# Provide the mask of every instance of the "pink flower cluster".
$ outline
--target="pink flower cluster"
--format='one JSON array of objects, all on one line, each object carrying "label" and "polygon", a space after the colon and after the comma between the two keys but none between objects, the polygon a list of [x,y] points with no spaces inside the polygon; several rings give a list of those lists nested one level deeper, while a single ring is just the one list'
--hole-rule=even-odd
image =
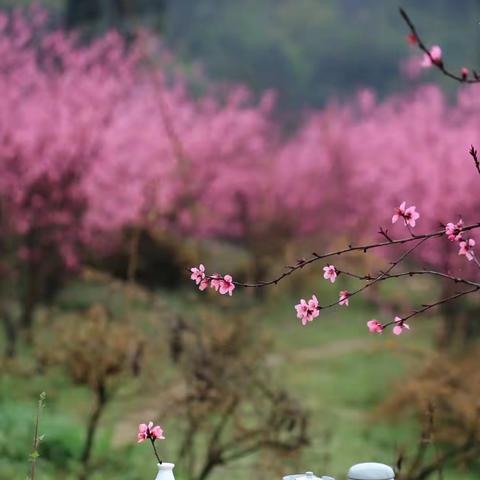
[{"label": "pink flower cluster", "polygon": [[316,296],[312,295],[311,299],[307,302],[303,299],[300,300],[300,303],[295,306],[297,312],[297,316],[301,321],[303,326],[310,322],[319,315],[319,303]]},{"label": "pink flower cluster", "polygon": [[474,239],[463,239],[463,220],[459,218],[459,221],[455,224],[451,222],[447,223],[445,229],[445,233],[450,241],[459,243],[459,248],[458,255],[464,255],[469,262],[475,258],[474,249],[476,243]]},{"label": "pink flower cluster", "polygon": [[463,219],[459,219],[459,221],[455,224],[451,222],[447,223],[446,227],[445,228],[445,233],[450,241],[458,241],[462,240]]},{"label": "pink flower cluster", "polygon": [[[394,326],[393,329],[393,333],[397,336],[401,334],[406,330],[410,329],[409,325],[400,317],[396,316],[393,322]],[[386,325],[384,325],[380,322],[375,319],[373,319],[367,322],[367,327],[371,333],[382,333],[386,327]]]},{"label": "pink flower cluster", "polygon": [[138,428],[138,433],[137,435],[138,443],[142,443],[144,441],[148,439],[153,442],[158,439],[162,440],[165,439],[163,430],[160,425],[154,426],[153,422],[149,422],[148,424],[140,424]]},{"label": "pink flower cluster", "polygon": [[349,304],[349,299],[350,293],[347,291],[340,291],[339,295],[339,299],[338,304],[341,305],[348,306]]},{"label": "pink flower cluster", "polygon": [[465,256],[469,262],[475,258],[474,249],[475,244],[475,240],[471,239],[467,239],[469,240],[461,241],[459,244],[459,250],[458,254],[461,255],[465,255]]},{"label": "pink flower cluster", "polygon": [[416,224],[416,220],[421,216],[416,210],[416,206],[411,206],[406,209],[406,203],[407,202],[403,201],[400,206],[395,209],[395,212],[392,218],[392,224],[394,224],[400,219],[398,218],[403,218],[405,224],[413,228]]},{"label": "pink flower cluster", "polygon": [[195,281],[201,291],[205,290],[209,286],[222,295],[227,294],[231,297],[235,288],[235,284],[231,275],[224,275],[223,278],[220,274],[216,273],[208,277],[205,272],[205,267],[202,263],[197,267],[190,267],[191,275],[191,280]]},{"label": "pink flower cluster", "polygon": [[384,328],[383,324],[382,324],[375,319],[373,319],[367,322],[367,326],[370,332],[373,333],[382,333],[384,329]]},{"label": "pink flower cluster", "polygon": [[[313,319],[319,316],[319,312],[321,308],[318,301],[317,297],[314,295],[307,302],[305,299],[301,299],[299,304],[295,305],[295,309],[297,313],[297,318],[299,318],[304,326],[309,322],[313,321]],[[346,291],[340,291],[338,303],[339,305],[348,306],[349,302],[350,292]],[[334,268],[336,267],[330,266]]]}]

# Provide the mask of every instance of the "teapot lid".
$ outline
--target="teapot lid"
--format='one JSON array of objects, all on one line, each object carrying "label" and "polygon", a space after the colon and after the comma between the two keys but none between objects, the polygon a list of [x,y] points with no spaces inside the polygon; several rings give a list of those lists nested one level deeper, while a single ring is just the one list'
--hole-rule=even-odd
[{"label": "teapot lid", "polygon": [[300,474],[295,474],[287,475],[283,477],[283,480],[335,480],[331,477],[323,476],[321,478],[317,477],[314,473],[309,471],[309,472],[304,473]]},{"label": "teapot lid", "polygon": [[369,462],[367,463],[362,463],[355,465],[351,467],[348,473],[348,480],[394,480],[394,473],[393,469],[389,466],[384,464],[378,463]]}]

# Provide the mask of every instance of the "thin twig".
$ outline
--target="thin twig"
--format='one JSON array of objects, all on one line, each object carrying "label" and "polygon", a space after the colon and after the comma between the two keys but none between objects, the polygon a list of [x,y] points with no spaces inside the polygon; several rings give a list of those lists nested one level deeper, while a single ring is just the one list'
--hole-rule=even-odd
[{"label": "thin twig", "polygon": [[[403,322],[415,316],[425,312],[433,308],[442,304],[450,302],[456,299],[469,294],[476,292],[480,290],[480,286],[476,286],[475,288],[457,293],[448,297],[445,297],[433,303],[423,305],[423,307],[415,310],[406,316],[401,318],[402,322]],[[389,326],[395,324],[398,322],[392,321],[382,325],[385,328]]]},{"label": "thin twig", "polygon": [[155,446],[155,440],[152,438],[150,438],[150,439],[154,452],[155,455],[159,464],[161,464],[163,463],[159,456]]},{"label": "thin twig", "polygon": [[443,61],[435,61],[432,57],[430,51],[422,40],[415,26],[410,18],[404,9],[400,7],[399,11],[402,17],[408,26],[411,32],[414,37],[419,48],[421,50],[429,57],[432,64],[446,76],[456,81],[463,83],[467,83],[471,84],[480,83],[480,78],[476,78],[478,77],[474,69],[473,71],[475,78],[467,78],[463,76],[455,74],[447,69],[446,69]]},{"label": "thin twig", "polygon": [[478,153],[474,146],[472,145],[469,151],[469,153],[472,157],[474,161],[476,169],[480,175],[480,162],[478,158]]},{"label": "thin twig", "polygon": [[30,480],[35,480],[36,472],[36,462],[39,456],[40,456],[38,450],[42,438],[39,434],[40,421],[41,413],[45,405],[45,400],[46,396],[45,392],[41,392],[37,408],[37,412],[35,420],[34,434],[33,439],[32,452],[30,455],[31,467]]}]

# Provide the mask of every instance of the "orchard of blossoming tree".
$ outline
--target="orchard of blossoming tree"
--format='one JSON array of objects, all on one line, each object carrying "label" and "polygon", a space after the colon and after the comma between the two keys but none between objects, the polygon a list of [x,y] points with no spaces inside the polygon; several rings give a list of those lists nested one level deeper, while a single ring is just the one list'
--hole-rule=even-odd
[{"label": "orchard of blossoming tree", "polygon": [[[305,212],[306,219],[301,216],[296,219],[301,222],[294,230],[301,234],[308,228],[321,238],[348,230],[354,238],[365,236],[373,238],[379,226],[382,243],[351,247],[325,254],[313,253],[310,258],[299,260],[295,266],[287,266],[285,272],[272,280],[255,284],[233,283],[233,286],[261,287],[276,284],[283,278],[313,262],[327,260],[353,250],[365,250],[392,245],[413,243],[415,247],[408,249],[399,259],[403,261],[408,256],[413,256],[420,267],[417,271],[399,273],[405,277],[420,274],[438,276],[473,287],[464,294],[479,290],[474,277],[479,264],[474,252],[475,241],[469,232],[479,227],[476,222],[464,229],[462,217],[474,221],[477,202],[471,194],[480,180],[473,161],[478,162],[476,150],[469,146],[479,133],[470,122],[475,117],[475,90],[461,91],[455,107],[449,107],[438,91],[432,88],[416,92],[410,98],[400,97],[377,105],[366,91],[359,100],[361,112],[339,107],[310,120],[293,143],[286,146],[291,158],[303,154],[309,169],[304,182],[297,178],[299,186],[298,202],[292,210]],[[327,159],[326,169],[317,169],[318,152],[329,143],[322,136],[322,121],[328,131],[332,122],[349,135],[342,138],[339,132],[338,147]],[[379,272],[374,275],[339,271],[334,265],[326,264],[324,277],[333,283],[339,274],[344,273],[366,283],[358,292],[379,281],[398,276],[399,272]],[[323,307],[314,297],[308,304],[303,300],[297,307],[298,316],[304,323],[313,319]],[[393,207],[402,196],[413,199],[422,211],[422,221],[416,206],[406,207],[405,201],[398,207]],[[348,184],[348,195],[334,195],[340,188],[340,182]],[[308,150],[309,142],[305,138],[305,131],[318,136]],[[457,157],[450,149],[454,145],[463,147]],[[327,215],[314,215],[324,208],[328,209]],[[201,289],[206,289],[207,281],[202,278]],[[192,279],[199,279],[197,270],[193,271]],[[344,291],[336,304],[346,299]],[[406,227],[405,233],[398,229],[397,225]],[[458,242],[458,247],[454,248],[449,242]],[[219,288],[212,277],[212,287]],[[328,124],[324,115],[329,115],[331,120]],[[390,223],[389,209],[394,214]],[[290,196],[296,195],[294,185]],[[463,262],[461,256],[474,265]],[[421,225],[425,229],[416,234]],[[329,183],[323,189],[322,181]],[[325,179],[325,171],[331,173]],[[375,152],[384,152],[377,157]],[[396,268],[399,261],[391,265]],[[400,320],[387,323],[397,324]],[[397,224],[391,228],[388,223]]]},{"label": "orchard of blossoming tree", "polygon": [[[479,74],[472,66],[451,69],[447,46],[423,37],[405,10],[398,17],[408,37],[398,39],[417,75],[438,74],[458,83],[453,97],[434,84],[420,84],[384,98],[364,87],[352,98],[332,98],[321,108],[309,109],[293,124],[277,107],[278,93],[268,90],[257,96],[246,86],[202,80],[200,88],[180,55],[147,29],[129,30],[128,37],[112,30],[87,41],[82,31],[58,29],[46,10],[36,7],[0,11],[0,306],[1,334],[0,431],[12,432],[12,439],[0,437],[0,470],[14,479],[30,443],[30,400],[45,390],[50,401],[35,434],[33,467],[51,478],[94,478],[124,474],[135,480],[155,475],[144,466],[173,462],[187,480],[229,475],[239,480],[258,467],[266,474],[333,468],[337,474],[358,460],[378,459],[402,467],[410,480],[424,480],[444,470],[459,476],[464,468],[479,473],[480,438],[476,429],[478,384],[473,367],[478,355],[479,236],[480,124]],[[393,388],[407,376],[411,405]],[[402,416],[402,426],[390,427],[392,409]],[[171,268],[179,281],[155,281]],[[134,446],[147,440],[154,447]],[[374,412],[374,426],[365,412]],[[200,292],[192,292],[188,277]],[[37,431],[45,425],[45,440]]]}]

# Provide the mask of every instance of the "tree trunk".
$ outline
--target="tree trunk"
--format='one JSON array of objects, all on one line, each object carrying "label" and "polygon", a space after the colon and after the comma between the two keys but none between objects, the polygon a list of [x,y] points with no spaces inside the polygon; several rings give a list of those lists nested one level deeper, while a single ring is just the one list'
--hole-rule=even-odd
[{"label": "tree trunk", "polygon": [[107,393],[105,384],[101,383],[96,390],[96,402],[95,407],[91,415],[88,423],[86,439],[81,457],[81,462],[83,466],[83,470],[79,477],[79,480],[86,480],[88,477],[88,473],[92,450],[93,447],[95,434],[98,426],[99,421],[107,402]]},{"label": "tree trunk", "polygon": [[5,334],[5,347],[4,354],[5,358],[9,359],[14,358],[16,354],[17,336],[17,325],[10,313],[5,310],[1,312],[1,317],[4,328]]},{"label": "tree trunk", "polygon": [[35,308],[40,298],[40,285],[41,281],[40,276],[39,267],[30,262],[27,267],[25,282],[26,282],[25,288],[23,296],[21,317],[20,320],[20,327],[26,334],[27,341],[31,341],[31,330],[33,322]]}]

